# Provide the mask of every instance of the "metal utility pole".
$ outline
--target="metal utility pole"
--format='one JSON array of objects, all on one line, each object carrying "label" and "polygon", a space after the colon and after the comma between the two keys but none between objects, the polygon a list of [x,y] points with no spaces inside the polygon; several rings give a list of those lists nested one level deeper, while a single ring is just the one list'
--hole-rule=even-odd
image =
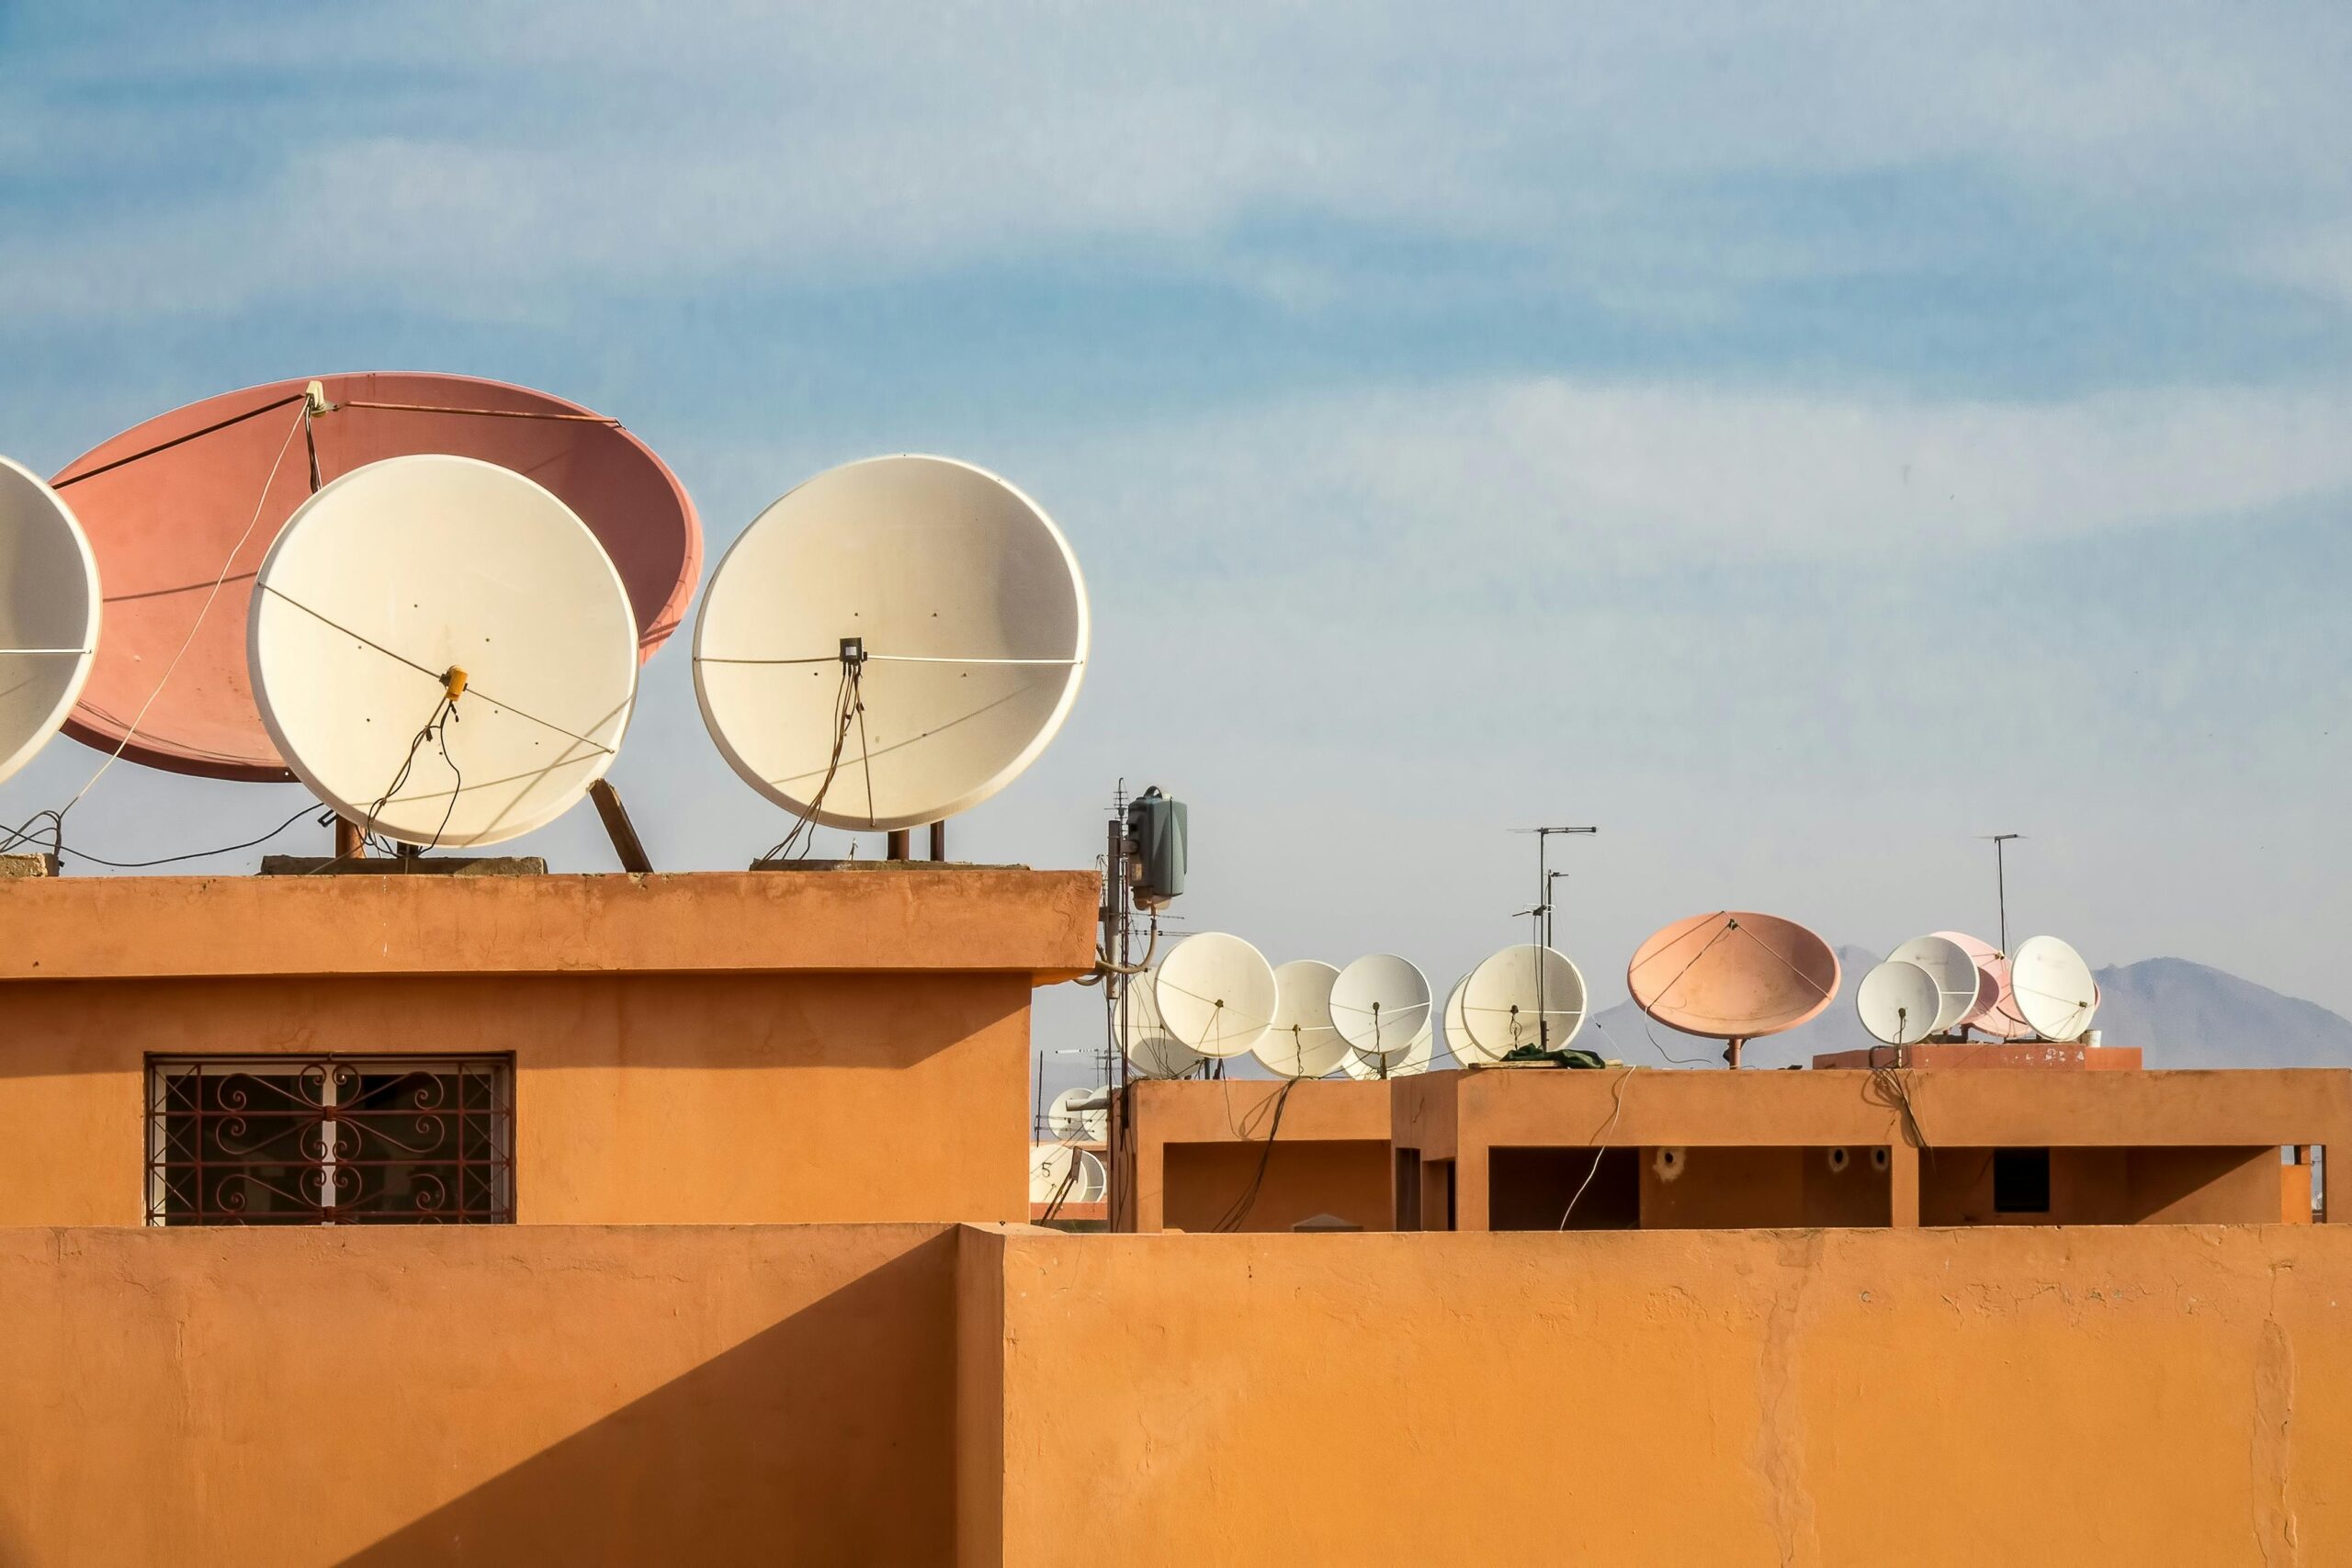
[{"label": "metal utility pole", "polygon": [[2000,833],[1983,837],[1996,844],[1996,889],[1999,911],[1999,942],[2001,954],[2007,956],[2009,950],[2007,927],[2006,902],[2005,852],[2007,842],[2021,839],[2023,835],[2016,833]]},{"label": "metal utility pole", "polygon": [[[1551,837],[1558,835],[1595,835],[1598,831],[1597,826],[1544,826],[1511,831],[1538,838],[1538,901],[1528,913],[1533,918],[1539,945],[1550,949],[1554,944],[1553,882],[1566,873],[1552,873],[1548,867],[1548,844]],[[1537,980],[1536,1007],[1539,1047],[1548,1051],[1549,1018],[1543,991],[1544,966],[1540,961],[1535,966]]]}]

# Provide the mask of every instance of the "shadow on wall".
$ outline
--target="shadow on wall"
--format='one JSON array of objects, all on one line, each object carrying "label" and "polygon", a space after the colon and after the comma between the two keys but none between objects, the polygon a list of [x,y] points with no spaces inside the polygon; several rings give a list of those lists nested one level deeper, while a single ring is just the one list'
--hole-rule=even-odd
[{"label": "shadow on wall", "polygon": [[950,1231],[860,1277],[742,1343],[344,1560],[367,1568],[458,1562],[910,1563],[952,1562],[956,1552],[954,1387],[956,1236]]}]

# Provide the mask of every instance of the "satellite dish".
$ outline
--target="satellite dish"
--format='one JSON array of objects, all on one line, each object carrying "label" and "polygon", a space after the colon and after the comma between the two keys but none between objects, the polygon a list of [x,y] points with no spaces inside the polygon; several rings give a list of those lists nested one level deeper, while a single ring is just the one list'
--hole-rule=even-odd
[{"label": "satellite dish", "polygon": [[2072,1043],[2087,1029],[2098,1007],[2098,989],[2085,961],[2071,945],[2053,936],[2034,936],[2019,943],[2011,964],[2015,1009],[2043,1040]]},{"label": "satellite dish", "polygon": [[51,481],[76,509],[111,596],[104,641],[65,731],[76,740],[153,768],[223,779],[282,783],[292,776],[255,707],[244,635],[254,571],[288,519],[313,493],[311,446],[321,483],[383,459],[424,453],[473,457],[528,476],[571,507],[604,547],[627,589],[639,658],[649,657],[678,626],[699,578],[702,544],[696,512],[678,479],[629,431],[581,405],[529,389],[466,376],[364,372],[321,378],[327,412],[306,414],[308,379],[291,379],[218,396],[144,422],[74,461]]},{"label": "satellite dish", "polygon": [[1423,1036],[1432,1036],[1431,989],[1424,974],[1409,961],[1395,954],[1373,954],[1355,960],[1340,972],[1329,995],[1329,1010],[1336,1028],[1348,1045],[1363,1054],[1396,1058]]},{"label": "satellite dish", "polygon": [[726,759],[752,787],[794,814],[839,829],[898,829],[941,819],[983,802],[1015,778],[1051,742],[1077,697],[1089,652],[1090,614],[1078,563],[1063,536],[1037,503],[995,474],[944,457],[883,457],[833,468],[797,488],[757,518],[725,555],[704,598],[695,634],[695,682],[707,726]]},{"label": "satellite dish", "polygon": [[1269,1027],[1276,1012],[1279,992],[1273,969],[1257,949],[1243,939],[1222,932],[1199,932],[1182,939],[1159,963],[1152,985],[1162,1024],[1179,1042],[1205,1057],[1229,1058],[1250,1051]]},{"label": "satellite dish", "polygon": [[0,782],[18,772],[63,724],[90,672],[98,638],[102,600],[96,561],[72,508],[40,478],[14,462],[0,457]]},{"label": "satellite dish", "polygon": [[1949,936],[1930,935],[1913,939],[1898,946],[1890,955],[1890,962],[1911,963],[1928,973],[1939,988],[1939,1003],[1928,1033],[1942,1034],[1954,1031],[1975,1008],[1983,976],[1971,952]]},{"label": "satellite dish", "polygon": [[1359,1080],[1374,1080],[1416,1075],[1432,1070],[1435,1052],[1435,1034],[1432,1029],[1426,1029],[1402,1050],[1385,1055],[1350,1048],[1341,1066],[1350,1077]]},{"label": "satellite dish", "polygon": [[1496,1060],[1471,1039],[1463,1010],[1463,999],[1467,987],[1469,976],[1464,976],[1452,989],[1443,1010],[1443,1026],[1446,1048],[1457,1062],[1464,1066],[1489,1064]]},{"label": "satellite dish", "polygon": [[1883,962],[1868,972],[1857,990],[1857,1011],[1865,1029],[1878,1041],[1890,1045],[1915,1044],[1930,1033],[1943,1000],[1937,977],[1920,964],[1900,959]]},{"label": "satellite dish", "polygon": [[1068,1089],[1057,1097],[1047,1111],[1047,1124],[1054,1134],[1067,1142],[1104,1142],[1108,1132],[1108,1107],[1082,1110],[1079,1108],[1091,1101],[1107,1100],[1110,1091],[1106,1086]]},{"label": "satellite dish", "polygon": [[526,477],[490,463],[461,457],[415,455],[370,465],[330,483],[294,514],[261,562],[251,596],[249,647],[256,696],[272,744],[312,791],[349,820],[410,844],[473,846],[510,840],[554,819],[610,768],[628,725],[636,692],[638,637],[624,585],[594,537],[561,501]]},{"label": "satellite dish", "polygon": [[1745,1041],[1793,1029],[1817,1016],[1833,999],[1839,985],[1839,966],[1833,950],[1812,931],[1782,918],[1751,912],[1724,910],[1691,917],[1665,927],[1644,942],[1628,965],[1627,984],[1634,1001],[1653,1019],[1684,1033],[1726,1040],[1726,1060],[1736,1067]]},{"label": "satellite dish", "polygon": [[1072,1175],[1079,1152],[1064,1143],[1032,1145],[1032,1156],[1028,1175],[1030,1202],[1034,1204],[1048,1203],[1064,1191],[1065,1183],[1069,1182],[1071,1190],[1065,1197],[1065,1201],[1074,1198],[1076,1186]]},{"label": "satellite dish", "polygon": [[1521,944],[1504,948],[1483,961],[1463,983],[1462,1011],[1466,1038],[1489,1060],[1499,1061],[1522,1045],[1539,1045],[1554,1051],[1566,1047],[1582,1029],[1588,1007],[1587,985],[1576,965],[1557,950],[1537,945]]},{"label": "satellite dish", "polygon": [[1101,1158],[1090,1151],[1076,1151],[1079,1175],[1069,1201],[1083,1203],[1102,1202],[1107,1191],[1107,1171]]},{"label": "satellite dish", "polygon": [[1253,1049],[1260,1060],[1278,1076],[1288,1077],[1321,1077],[1340,1066],[1351,1047],[1333,1023],[1330,1003],[1333,985],[1342,972],[1329,964],[1311,960],[1295,960],[1275,968],[1277,1000],[1272,1023]]},{"label": "satellite dish", "polygon": [[1933,934],[1955,944],[1965,952],[1977,972],[1976,980],[1977,990],[1973,1004],[1955,1024],[1955,1028],[1971,1025],[1996,1004],[2000,995],[2000,985],[1987,967],[1988,962],[2000,956],[1997,949],[1982,940],[1963,932],[1947,931]]},{"label": "satellite dish", "polygon": [[1118,1030],[1123,1051],[1133,1073],[1145,1078],[1173,1078],[1182,1077],[1205,1060],[1167,1032],[1157,1009],[1153,968],[1129,978],[1124,999],[1125,1016]]}]

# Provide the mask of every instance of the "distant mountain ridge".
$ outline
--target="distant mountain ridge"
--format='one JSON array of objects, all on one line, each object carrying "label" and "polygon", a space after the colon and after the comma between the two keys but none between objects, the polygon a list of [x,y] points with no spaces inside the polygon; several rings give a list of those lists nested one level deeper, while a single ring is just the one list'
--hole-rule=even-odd
[{"label": "distant mountain ridge", "polygon": [[[2108,1045],[2141,1047],[2148,1067],[2294,1066],[2352,1066],[2352,1021],[2312,1002],[2291,998],[2218,969],[2179,958],[2159,957],[2096,971],[2103,999],[2094,1023]],[[1746,1065],[1766,1068],[1807,1063],[1817,1053],[1865,1048],[1874,1043],[1853,1013],[1853,988],[1882,955],[1849,945],[1838,950],[1844,972],[1838,998],[1822,1015],[1799,1030],[1751,1043],[1744,1054]],[[1662,1066],[1661,1053],[1698,1060],[1684,1065],[1718,1065],[1722,1044],[1665,1029],[1627,1001],[1593,1016],[1594,1032],[1577,1043],[1629,1063]]]}]

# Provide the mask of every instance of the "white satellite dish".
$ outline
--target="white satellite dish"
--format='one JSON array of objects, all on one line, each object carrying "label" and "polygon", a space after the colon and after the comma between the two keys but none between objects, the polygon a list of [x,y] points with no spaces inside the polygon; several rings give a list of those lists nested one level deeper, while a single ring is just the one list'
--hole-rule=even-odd
[{"label": "white satellite dish", "polygon": [[1080,1150],[1077,1154],[1079,1174],[1069,1201],[1093,1203],[1102,1201],[1107,1192],[1107,1171],[1101,1158],[1091,1152]]},{"label": "white satellite dish", "polygon": [[1107,1101],[1110,1091],[1106,1086],[1069,1089],[1057,1095],[1047,1110],[1047,1127],[1064,1142],[1103,1142],[1107,1136],[1109,1116],[1107,1105],[1081,1110],[1089,1101]]},{"label": "white satellite dish", "polygon": [[2043,1040],[2072,1043],[2088,1028],[2098,1005],[2098,989],[2087,965],[2076,951],[2062,940],[2049,935],[2027,938],[2016,950],[2010,968],[2016,1010]]},{"label": "white satellite dish", "polygon": [[1466,1066],[1492,1064],[1497,1059],[1489,1055],[1471,1038],[1463,1011],[1463,1002],[1468,983],[1468,976],[1460,978],[1450,992],[1443,1012],[1444,1043],[1448,1051],[1460,1065]]},{"label": "white satellite dish", "polygon": [[363,466],[324,486],[292,514],[260,563],[251,601],[247,649],[259,716],[287,764],[345,818],[409,844],[472,846],[510,840],[555,819],[611,767],[628,726],[637,689],[639,634],[624,585],[594,536],[562,502],[521,473],[474,458],[419,454]]},{"label": "white satellite dish", "polygon": [[1468,1038],[1492,1060],[1499,1061],[1519,1046],[1541,1044],[1555,1051],[1569,1044],[1583,1026],[1589,999],[1584,979],[1575,964],[1556,949],[1521,943],[1502,949],[1481,963],[1464,984],[1463,1014]]},{"label": "white satellite dish", "polygon": [[1205,1059],[1168,1032],[1158,1012],[1153,970],[1148,969],[1127,979],[1124,1001],[1125,1016],[1119,1025],[1120,1044],[1134,1075],[1148,1078],[1178,1078],[1200,1065]]},{"label": "white satellite dish", "polygon": [[1341,1037],[1357,1052],[1393,1058],[1400,1056],[1419,1038],[1432,1032],[1432,992],[1426,976],[1409,961],[1398,955],[1382,953],[1358,958],[1340,972],[1329,997],[1329,1012]]},{"label": "white satellite dish", "polygon": [[[1929,974],[1939,990],[1939,1003],[1928,1033],[1945,1034],[1959,1027],[1975,1010],[1984,977],[1968,949],[1947,936],[1927,935],[1905,942],[1889,955],[1889,961],[1913,964]],[[1908,1038],[1903,1043],[1916,1043]]]},{"label": "white satellite dish", "polygon": [[1342,1064],[1343,1070],[1352,1078],[1365,1080],[1397,1077],[1428,1072],[1433,1067],[1435,1051],[1434,1029],[1427,1029],[1403,1050],[1384,1055],[1351,1049]]},{"label": "white satellite dish", "polygon": [[1865,1029],[1877,1040],[1890,1045],[1916,1044],[1932,1032],[1943,1001],[1937,976],[1917,962],[1892,958],[1871,968],[1857,989],[1857,1011]]},{"label": "white satellite dish", "polygon": [[910,828],[967,810],[1001,790],[1044,751],[1079,694],[1090,646],[1090,616],[1082,579],[1069,544],[1045,512],[1009,482],[973,466],[937,457],[899,456],[852,463],[812,478],[758,516],[724,556],[705,594],[695,634],[695,682],[706,724],[726,759],[753,788],[793,813],[839,829],[871,830]]},{"label": "white satellite dish", "polygon": [[1258,950],[1243,939],[1223,932],[1199,932],[1182,939],[1158,964],[1152,986],[1162,1024],[1179,1042],[1205,1057],[1229,1058],[1250,1051],[1270,1026],[1277,1010],[1279,988],[1272,967]]},{"label": "white satellite dish", "polygon": [[60,728],[77,700],[94,662],[101,617],[102,597],[96,561],[79,522],[64,501],[40,478],[11,460],[0,457],[0,782],[15,774]]},{"label": "white satellite dish", "polygon": [[1330,1004],[1333,985],[1342,972],[1331,964],[1313,960],[1294,960],[1275,967],[1277,1000],[1272,1024],[1252,1049],[1261,1061],[1278,1076],[1288,1077],[1321,1077],[1340,1066],[1350,1046],[1333,1023]]}]

